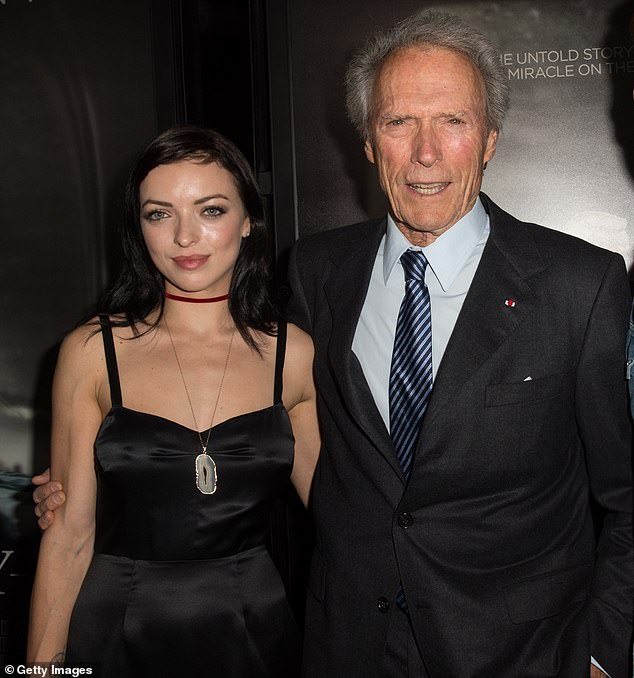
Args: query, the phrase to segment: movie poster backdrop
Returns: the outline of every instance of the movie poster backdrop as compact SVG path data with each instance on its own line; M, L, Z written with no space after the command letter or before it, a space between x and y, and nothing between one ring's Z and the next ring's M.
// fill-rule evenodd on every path
M426 6L457 13L496 41L502 52L502 64L511 85L511 106L494 156L485 173L483 189L503 208L520 218L573 234L622 254L630 270L634 260L633 123L634 50L629 31L634 11L632 3L621 0L521 0L426 3L414 0L399 0L387 3L376 0L294 0L290 5L291 40L298 205L298 230L302 235L378 216L385 212L385 203L376 181L375 169L366 161L361 143L345 115L343 80L347 61L366 35Z

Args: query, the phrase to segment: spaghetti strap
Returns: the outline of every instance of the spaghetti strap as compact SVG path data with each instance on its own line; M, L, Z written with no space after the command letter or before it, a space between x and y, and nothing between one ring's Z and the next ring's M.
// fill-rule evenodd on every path
M99 314L99 318L101 327L109 381L112 407L122 407L122 401L120 383L112 330L108 314Z
M278 323L277 334L276 359L275 364L274 387L274 404L280 403L282 400L283 382L283 371L286 347L287 329L286 321L281 321Z

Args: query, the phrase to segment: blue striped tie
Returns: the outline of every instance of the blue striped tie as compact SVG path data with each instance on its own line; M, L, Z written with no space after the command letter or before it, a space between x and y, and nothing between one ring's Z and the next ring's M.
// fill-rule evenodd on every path
M398 314L392 359L389 390L390 408L390 434L404 475L408 479L410 474L420 427L431 393L433 382L432 361L431 307L429 293L424 280L427 261L422 251L407 250L400 258L405 274L405 295Z

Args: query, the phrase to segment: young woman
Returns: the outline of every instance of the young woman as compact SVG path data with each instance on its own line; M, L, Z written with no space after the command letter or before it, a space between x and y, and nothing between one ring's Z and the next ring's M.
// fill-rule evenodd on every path
M269 294L267 234L261 197L248 163L233 144L214 131L184 126L166 131L148 145L131 173L126 193L123 273L104 301L105 314L71 332L62 343L54 384L51 478L62 483L68 497L42 539L32 601L28 659L99 665L102 676L292 676L298 674L299 640L279 576L264 547L272 504L289 477L306 503L319 447L312 369L313 347L308 335L279 320Z

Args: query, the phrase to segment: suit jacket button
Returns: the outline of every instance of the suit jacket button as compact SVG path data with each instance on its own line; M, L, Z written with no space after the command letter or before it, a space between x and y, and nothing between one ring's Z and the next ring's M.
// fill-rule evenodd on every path
M409 527L413 524L414 520L412 515L406 512L399 514L397 521L399 526L405 529Z
M386 613L389 612L390 607L390 603L388 599L382 596L377 599L377 606L378 610L382 613Z

